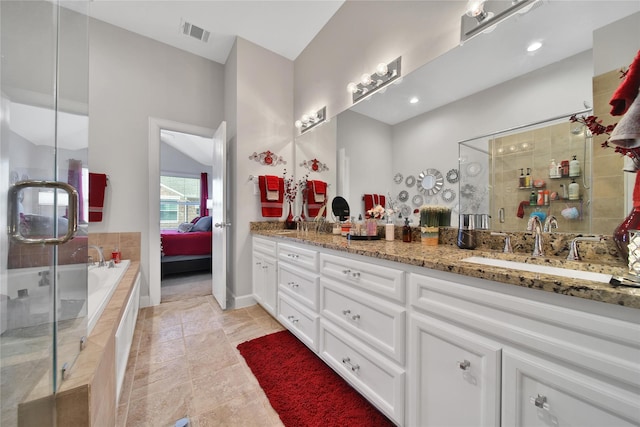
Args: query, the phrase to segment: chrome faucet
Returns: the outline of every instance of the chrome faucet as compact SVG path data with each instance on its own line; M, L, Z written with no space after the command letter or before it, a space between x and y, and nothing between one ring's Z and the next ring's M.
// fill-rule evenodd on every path
M543 242L542 235L543 227L540 221L539 217L534 215L529 218L527 227L527 231L532 231L535 235L534 246L532 256L543 256Z
M578 241L596 241L598 242L604 239L601 237L575 237L571 242L569 246L569 253L566 260L580 260L582 259L578 251Z
M501 236L505 237L505 241L503 251L503 253L513 253L512 245L511 244L510 237L507 233L501 232L491 232L492 237L493 236Z
M96 250L98 253L99 257L98 266L101 267L105 266L105 260L103 252L103 248L95 245L89 245L88 248L92 248Z
M552 215L549 215L545 220L543 230L545 232L550 232L554 229L558 229L558 223L556 217Z

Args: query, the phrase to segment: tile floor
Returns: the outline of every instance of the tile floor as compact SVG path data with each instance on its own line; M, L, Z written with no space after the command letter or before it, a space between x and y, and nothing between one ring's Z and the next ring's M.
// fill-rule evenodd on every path
M140 311L118 407L117 426L174 426L178 419L188 415L191 427L220 426L283 426L236 347L239 343L284 329L281 325L257 305L251 307L223 312L211 294L210 275L195 275L183 279L171 278L162 281L162 302L159 306L145 308Z

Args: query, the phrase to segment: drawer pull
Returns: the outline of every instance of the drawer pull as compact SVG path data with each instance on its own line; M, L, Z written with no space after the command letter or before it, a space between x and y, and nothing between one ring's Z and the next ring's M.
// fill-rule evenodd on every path
M469 369L471 364L470 361L469 361L465 359L463 362L457 362L460 369L464 371L468 370Z
M547 402L547 397L539 394L536 398L530 396L530 402L540 409L550 410L550 406Z
M268 269L268 265L265 265L261 267L264 269Z
M341 272L346 275L347 275L352 271L348 269L344 270Z
M263 263L259 262L254 263L257 265L261 265Z
M299 256L297 254L293 254L289 253L288 255L287 253L287 256L292 258L297 259Z
M360 367L356 364L352 364L349 357L346 357L342 359L342 363L346 366L348 367L354 372L358 371Z
M351 316L351 319L355 321L359 320L360 319L360 315L359 314L355 314Z
M295 288L299 287L299 284L297 284L294 282L289 282L288 284L291 288Z
M360 276L360 272L355 272L351 273L352 278L359 278Z
M342 311L343 315L345 315L345 316L351 313L352 312L348 309Z
M300 320L298 319L297 319L293 316L288 316L287 319L292 323L296 323Z

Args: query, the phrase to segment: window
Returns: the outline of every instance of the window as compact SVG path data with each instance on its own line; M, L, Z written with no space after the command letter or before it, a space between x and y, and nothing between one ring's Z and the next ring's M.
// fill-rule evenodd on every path
M199 215L200 193L200 178L195 178L168 176L160 176L160 220L163 229L177 229L179 223L188 222Z

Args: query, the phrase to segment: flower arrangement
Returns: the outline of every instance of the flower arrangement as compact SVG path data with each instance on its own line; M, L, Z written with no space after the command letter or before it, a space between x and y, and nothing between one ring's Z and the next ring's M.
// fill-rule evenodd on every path
M293 203L295 200L299 191L302 189L304 191L306 190L306 186L308 175L308 173L304 175L301 179L296 181L293 176L287 178L287 170L285 169L283 173L284 185L284 192L285 200L289 203Z
M378 204L371 209L366 212L369 218L376 219L382 219L384 216L385 212L385 208Z

